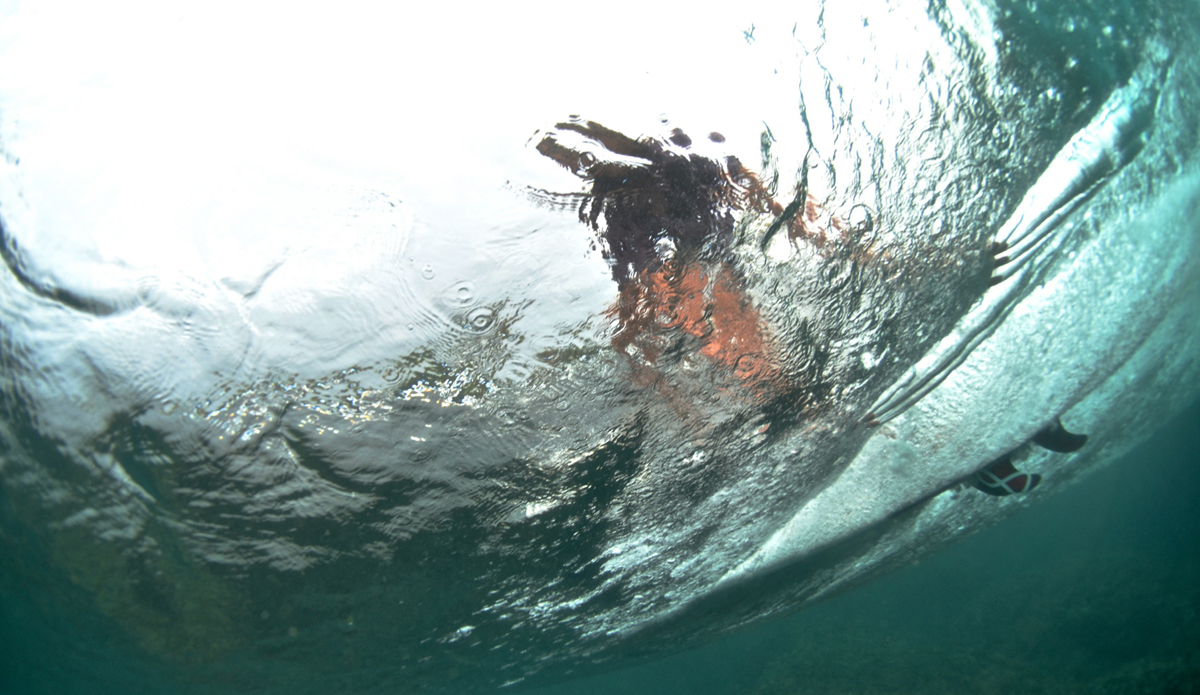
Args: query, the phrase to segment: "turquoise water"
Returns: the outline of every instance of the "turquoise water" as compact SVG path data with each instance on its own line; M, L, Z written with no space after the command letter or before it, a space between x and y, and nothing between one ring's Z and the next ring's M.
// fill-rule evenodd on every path
M528 692L538 695L689 693L708 695L777 695L797 693L1191 693L1200 691L1200 497L1200 406L1196 404L1123 459L1054 498L917 564L805 611L679 655L604 675ZM105 635L98 621L84 613L47 623L25 619L44 608L44 599L5 582L0 585L0 693L7 695L50 695L172 692L148 683L158 679L154 669L98 671L94 659L113 646L111 633L95 644L79 637ZM31 625L41 625L41 635L28 634Z
M867 693L1200 693L1200 445L1200 404L1196 404L1125 458L1057 496L926 560L796 615L665 660L566 685L530 691L539 695L690 693L710 695L767 695Z

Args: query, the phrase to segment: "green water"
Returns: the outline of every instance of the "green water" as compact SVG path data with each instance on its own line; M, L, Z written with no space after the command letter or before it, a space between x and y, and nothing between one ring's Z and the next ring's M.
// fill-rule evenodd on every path
M642 694L775 695L799 693L1200 693L1200 464L1200 407L1198 403L1125 458L1063 493L920 563L805 611L679 655L596 677L528 691L532 695ZM153 667L124 664L108 672L98 661L113 644L71 638L80 634L105 635L85 613L72 617L69 624L43 624L39 636L13 630L14 625L28 625L29 594L16 601L9 585L0 602L0 692L4 695L53 695L164 692Z
M679 655L596 677L528 691L532 695L642 694L775 695L799 693L1200 693L1200 446L1200 407L1198 403L1123 459L1064 492L915 565L805 611ZM11 584L0 595L0 688L2 695L95 695L101 693L162 693L160 672L134 661L109 670L103 666L114 636L85 612L50 625L28 616L49 597L14 593ZM36 624L41 634L15 631ZM94 643L78 635L109 636Z
M537 695L576 695L640 693L728 695L939 693L1113 693L1179 694L1200 692L1200 451L1200 403L1123 459L1065 492L920 563L789 618L668 659L577 682L533 691Z

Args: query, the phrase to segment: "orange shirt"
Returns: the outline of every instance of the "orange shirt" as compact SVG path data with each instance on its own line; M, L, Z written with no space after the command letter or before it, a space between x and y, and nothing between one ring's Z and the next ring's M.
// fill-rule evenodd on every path
M756 309L744 291L734 271L726 264L712 266L668 264L656 270L643 272L623 287L614 312L621 324L613 338L614 347L627 355L633 345L652 367L666 351L679 347L693 351L727 369L744 382L758 383L771 378L777 373L768 336Z

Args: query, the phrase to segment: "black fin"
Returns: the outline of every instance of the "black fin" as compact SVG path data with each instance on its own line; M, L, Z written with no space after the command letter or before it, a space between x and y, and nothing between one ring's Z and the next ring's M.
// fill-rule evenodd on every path
M1064 428L1060 419L1056 418L1054 422L1047 426L1032 437L1032 441L1038 445L1051 451L1062 453L1075 452L1084 446L1088 440L1088 435L1071 433Z

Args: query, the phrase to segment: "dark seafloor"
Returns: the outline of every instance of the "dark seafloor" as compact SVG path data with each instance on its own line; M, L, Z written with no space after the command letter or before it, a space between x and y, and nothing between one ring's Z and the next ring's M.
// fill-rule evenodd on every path
M1177 694L1200 693L1200 407L1198 402L1122 459L1066 491L919 563L810 609L675 656L600 676L526 691L532 695L653 694L738 695L913 693L1018 693ZM72 625L45 625L39 639L14 631L11 626L30 623L21 616L45 600L0 577L0 692L4 695L89 695L163 693L150 673L97 672L93 653L105 647L69 637L104 634L87 615L74 616ZM29 648L54 635L58 645L53 651Z

